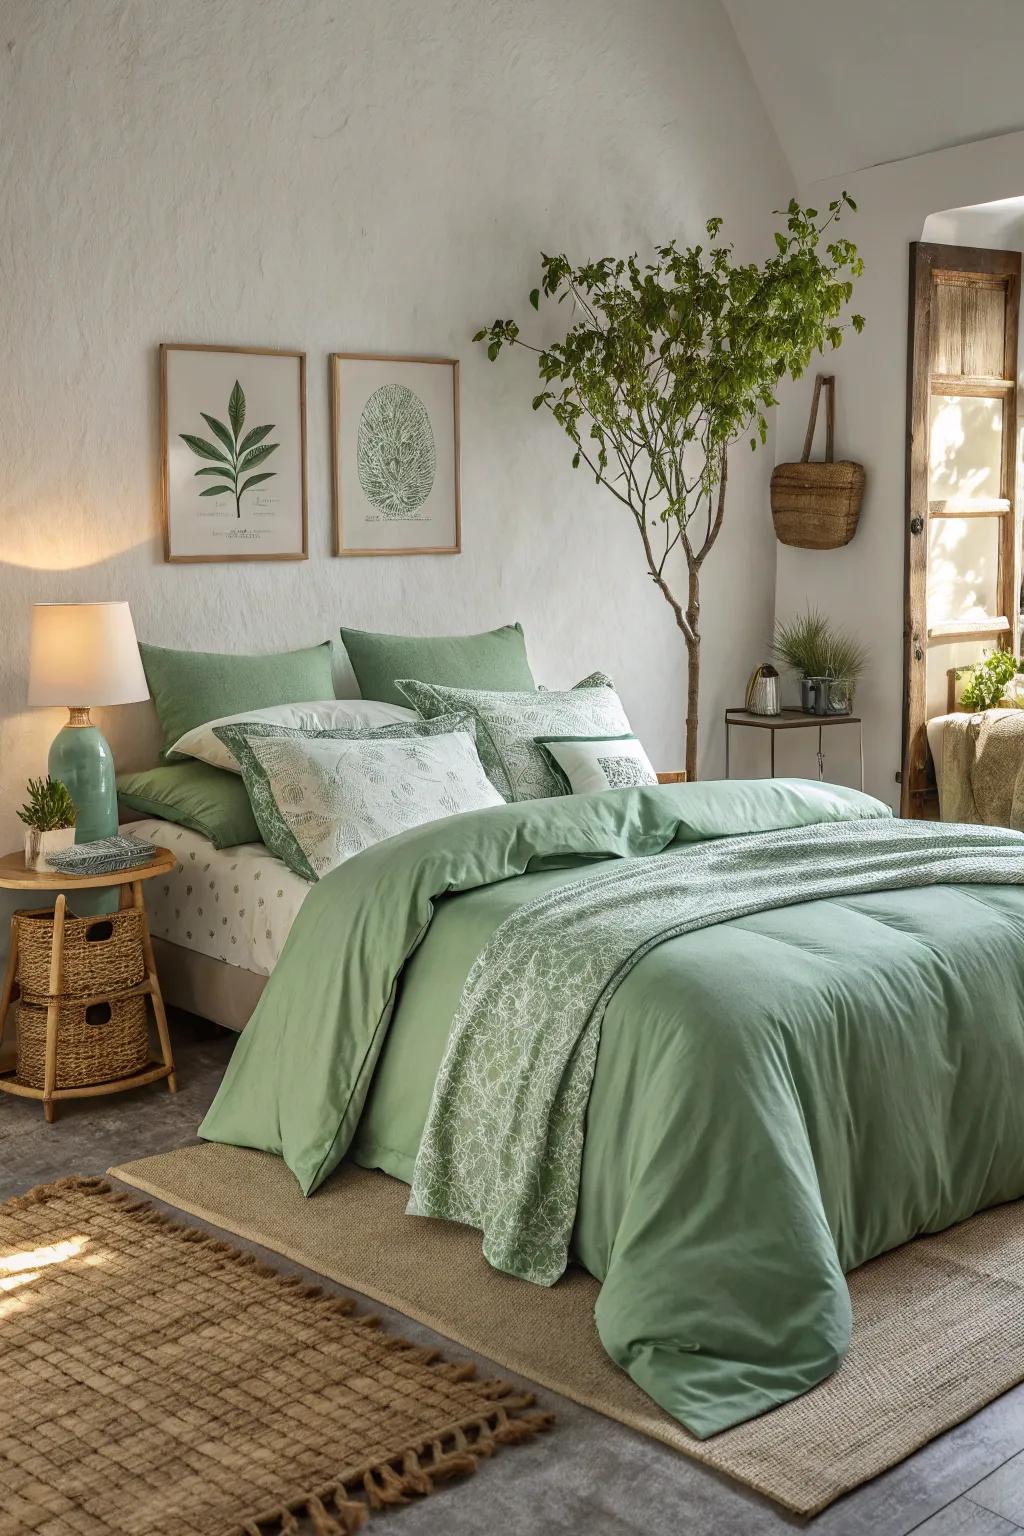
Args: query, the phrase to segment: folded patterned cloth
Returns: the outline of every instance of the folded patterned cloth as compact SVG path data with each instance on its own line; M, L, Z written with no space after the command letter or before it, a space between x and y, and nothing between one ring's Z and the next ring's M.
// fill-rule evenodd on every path
M149 862L156 853L155 845L137 838L119 835L87 843L78 844L48 856L47 864L60 873L76 875L97 875L135 867Z

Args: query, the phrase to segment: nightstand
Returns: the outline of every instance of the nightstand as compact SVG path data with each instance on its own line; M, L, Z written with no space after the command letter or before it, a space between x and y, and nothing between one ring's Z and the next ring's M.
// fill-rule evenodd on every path
M42 1101L47 1122L55 1120L56 1103L63 1099L93 1097L120 1092L166 1079L170 1092L176 1092L175 1072L165 1009L159 985L144 904L143 881L169 873L175 866L175 857L160 847L150 861L132 868L88 876L63 875L54 870L37 871L26 867L22 850L0 857L0 889L46 892L59 891L53 910L53 933L48 986L44 994L33 994L32 1002L46 1009L45 1068L42 1089L20 1081L16 1071L0 1073L0 1091ZM64 993L64 935L67 891L119 887L119 910L135 909L140 915L143 980L130 988L71 998ZM149 1059L138 1071L110 1080L69 1087L57 1087L58 1034L61 1006L108 1004L128 998L148 998L152 1007L160 1049L160 1059ZM18 989L18 924L16 918L11 924L11 943L0 998L0 1044L13 997Z
M775 777L775 732L808 729L817 730L817 758L818 780L823 782L825 762L823 729L836 726L853 725L858 726L860 777L860 789L864 788L863 730L861 718L851 714L815 715L793 708L784 708L776 715L759 715L742 708L732 708L725 711L726 741L726 778L730 778L731 732L733 727L744 727L770 732L770 777Z

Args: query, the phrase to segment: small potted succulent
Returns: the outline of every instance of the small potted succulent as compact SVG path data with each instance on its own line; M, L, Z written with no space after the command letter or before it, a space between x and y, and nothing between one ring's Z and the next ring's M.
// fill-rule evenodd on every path
M46 870L48 855L74 845L77 811L68 789L63 782L48 777L44 779L29 779L27 787L28 798L17 814L27 828L25 835L25 862L27 869Z

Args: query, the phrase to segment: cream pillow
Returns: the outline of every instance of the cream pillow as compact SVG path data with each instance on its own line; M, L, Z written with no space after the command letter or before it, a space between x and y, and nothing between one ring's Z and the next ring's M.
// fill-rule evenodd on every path
M568 780L573 794L583 794L619 788L657 785L657 775L642 745L636 737L630 734L604 737L536 737L535 742L546 751Z
M217 727L253 721L303 730L333 729L340 727L374 727L419 719L416 711L399 705L361 699L337 699L287 704L256 709L212 720L185 733L170 749L170 753L194 758L236 774L240 772L238 763L228 748L214 733Z

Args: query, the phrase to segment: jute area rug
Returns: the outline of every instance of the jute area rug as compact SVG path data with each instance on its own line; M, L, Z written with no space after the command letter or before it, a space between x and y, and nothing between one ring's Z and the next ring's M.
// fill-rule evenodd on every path
M282 1161L266 1154L212 1144L189 1147L110 1170L117 1178L352 1287L530 1379L647 1434L742 1482L798 1514L812 1514L904 1458L1024 1378L1024 1201L998 1208L937 1236L918 1240L859 1269L848 1278L855 1317L853 1346L841 1370L811 1393L747 1424L700 1443L650 1401L604 1354L592 1318L598 1283L576 1269L551 1289L539 1288L491 1270L481 1256L479 1234L465 1227L404 1216L407 1188L384 1175L346 1166L314 1197L306 1201Z
M113 1192L103 1181L67 1179L0 1206L0 1328L3 1368L0 1432L0 1536L253 1536L298 1531L297 1516L305 1517L318 1536L356 1532L369 1513L431 1491L435 1481L471 1472L478 1457L546 1428L550 1416L526 1412L533 1398L500 1382L477 1381L472 1363L454 1364L377 1328L377 1319L357 1314L354 1302L271 1268L209 1234L177 1224L130 1194Z

